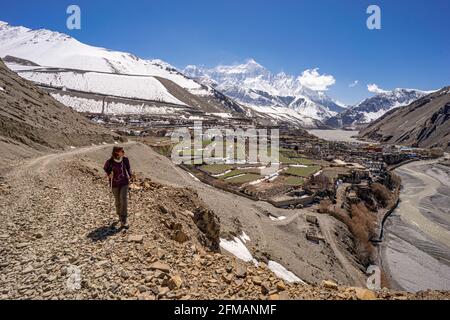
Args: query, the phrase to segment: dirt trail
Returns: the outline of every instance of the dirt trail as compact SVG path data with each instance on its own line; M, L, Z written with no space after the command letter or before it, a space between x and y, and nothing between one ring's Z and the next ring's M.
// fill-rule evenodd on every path
M156 153L148 147L139 143L132 142L125 145L135 171L140 172L158 182L178 187L190 187L197 191L203 201L220 217L223 234L231 233L238 235L241 230L250 236L251 241L246 244L256 258L277 261L306 281L313 283L326 279L333 279L343 284L353 284L353 280L343 266L339 264L332 247L327 244L314 244L307 241L305 236L308 226L304 218L304 210L287 210L277 209L265 202L258 202L213 188L195 180L189 174L173 164L166 158ZM90 201L107 206L109 195L106 189L101 192L89 190L89 186L80 186L78 180L72 181L60 170L64 163L79 158L84 158L95 163L100 168L108 155L110 146L101 145L72 150L67 152L43 156L26 162L8 173L5 178L17 193L15 204L3 203L3 210L15 221L21 217L13 212L26 212L49 207L53 215L47 218L57 225L62 222L56 221L55 212L71 216L70 220L76 220L77 213L86 211L93 205ZM23 225L35 225L36 231L40 229L34 218L26 215ZM289 219L282 221L272 221L267 215L267 211L276 216L285 216ZM83 224L80 217L78 224ZM49 185L48 190L42 186ZM46 203L41 203L43 197Z
M222 255L207 254L200 241L202 232L191 216L206 213L204 205L193 190L169 187L152 182L142 190L134 191L130 203L131 219L131 230L126 232L113 227L118 218L110 210L110 192L101 169L101 163L87 156L100 152L103 161L111 147L103 145L77 149L70 152L46 155L26 162L13 168L1 177L0 211L3 219L0 230L2 260L0 264L0 299L78 299L173 298L199 299L224 297L231 298L237 293L252 298L259 298L260 290L254 289L248 294L220 279L226 265L232 271L240 265L235 259ZM278 281L267 269L267 280ZM222 269L207 268L212 262L217 263ZM199 289L205 283L211 283L207 290ZM128 143L127 149L136 144Z
M134 296L138 284L132 283L119 288L117 284L124 277L128 279L127 274L135 274L134 280L145 281L145 275L140 274L143 262L130 264L135 259L142 259L127 243L127 234L117 233L109 228L116 218L109 210L110 196L106 181L101 176L101 167L112 146L102 145L72 150L67 152L47 155L27 161L13 168L2 176L2 196L0 202L0 210L4 220L0 227L1 253L4 258L1 265L0 292L4 297L85 298ZM219 211L232 212L244 222L238 226L232 217L230 227L243 228L252 238L250 244L256 247L255 238L263 247L271 245L276 249L284 245L283 228L294 228L288 232L294 240L298 235L300 217L287 224L273 222L267 217L262 215L258 204L237 196L219 191L195 181L185 172L174 166L166 159L156 154L148 147L133 142L125 145L135 171L143 172L152 177L177 186L195 186L202 199L208 200L210 206ZM67 268L72 265L81 268L88 284L83 292L71 292L66 286ZM155 193L155 197L168 197L155 202L151 208L143 206L137 199L131 200L130 210L140 216L143 210L154 210L165 201L169 203L176 201L176 196L167 196L164 188ZM317 258L300 260L299 265L307 266L311 270L321 270L313 276L327 278L329 271L320 269L320 259L329 259L324 254L318 254ZM140 233L145 234L158 232L150 224L141 226ZM109 235L102 241L93 241L92 235L105 232ZM163 248L169 244L154 242L148 245ZM245 216L256 224L252 229L247 226ZM316 250L325 250L320 247L309 250L309 255ZM293 259L304 258L295 256L299 252L292 251ZM262 236L269 230L274 233L266 237ZM134 233L140 229L138 225L132 227ZM288 257L282 262L289 268Z
M0 272L0 299L157 299L161 298L178 299L246 298L261 299L271 297L314 299L355 299L355 292L351 289L279 284L280 280L263 265L257 268L239 261L227 254L207 254L197 239L199 228L188 213L203 206L202 200L193 189L168 187L152 181L146 190L134 193L129 207L133 213L131 230L127 232L118 231L112 225L116 220L115 214L109 211L109 190L100 168L112 146L100 145L39 157L15 166L0 177L0 211L4 222L0 225L1 253ZM300 211L294 213L286 221L274 222L259 212L261 204L252 202L247 211L235 211L235 216L243 218L253 211L255 220L267 219L270 223L260 222L256 229L262 232L274 232L261 242L276 249L285 246L297 263L305 267L315 279L328 279L334 275L327 268L333 269L336 275L342 268L329 247L306 243L304 248L298 238L304 224ZM126 147L135 169L174 184L192 185L192 178L144 145L129 142ZM233 208L233 200L240 209L247 204L234 199L232 194L222 194L220 199L228 203L227 209ZM218 197L218 190L202 185L198 193L208 190L202 198ZM241 227L251 236L250 248L259 234L242 221ZM180 227L187 236L187 243L174 241ZM385 291L377 295L382 298L394 298L400 295ZM303 256L288 246L290 240L304 252ZM282 263L289 268L289 256L282 254ZM242 269L247 271L247 281L242 280ZM422 298L401 293L401 297ZM341 279L348 276L342 271ZM436 292L436 297L445 297Z

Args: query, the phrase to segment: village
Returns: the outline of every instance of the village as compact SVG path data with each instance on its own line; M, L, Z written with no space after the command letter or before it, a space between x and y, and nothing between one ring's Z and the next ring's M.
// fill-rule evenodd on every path
M442 157L443 151L439 149L423 149L398 146L385 146L362 142L338 142L326 141L312 135L301 129L279 128L279 156L278 171L268 174L266 165L247 159L251 149L248 140L245 147L247 157L240 161L232 161L228 158L215 158L213 164L208 161L194 160L195 166L188 160L179 165L203 182L218 188L256 200L267 201L277 207L291 209L308 207L319 204L322 199L335 199L341 185L365 188L376 182L386 184L389 176L389 171L400 164L411 161ZM113 118L109 124L115 131L124 135L134 136L136 139L144 142L168 157L172 156L172 149L175 145L171 139L173 132L179 128L186 126L193 132L193 119L156 119L127 119ZM245 130L255 128L253 124L236 120L219 122L214 119L202 119L203 130L214 128L240 129ZM192 144L192 150L188 150L189 159L194 158L213 142L210 137L204 137L201 149L196 150Z
M214 141L210 137L204 136L200 149L192 144L192 147L186 147L189 161L183 161L180 166L201 181L215 187L256 200L266 201L280 208L291 209L317 206L324 198L336 202L344 185L349 190L362 190L368 188L374 183L381 183L391 189L389 182L391 170L406 162L443 157L444 151L438 148L423 149L400 146L389 146L360 141L352 142L326 141L308 133L305 130L279 126L278 159L276 172L267 173L267 164L248 159L252 151L251 143L247 140L244 148L245 155L237 155L240 148L234 147L235 157L217 157L212 161L206 161L212 159L203 159L202 154ZM172 150L175 144L171 138L178 128L187 128L191 133L195 129L193 125L195 118L173 118L166 116L145 118L129 116L114 116L112 117L91 119L100 122L120 134L132 137L147 144L167 157L173 157ZM203 130L218 128L223 132L227 130L251 130L257 128L256 124L240 119L218 119L212 115L209 119L203 115L200 119ZM274 128L268 127L267 132Z
M368 141L327 141L311 134L305 130L282 125L269 127L237 119L216 119L212 116L208 118L203 116L198 119L157 117L148 118L124 119L120 117L111 118L103 124L112 130L149 146L162 155L174 161L179 154L183 160L177 164L194 179L215 188L253 200L270 203L275 208L287 210L301 210L309 226L306 238L313 243L319 243L325 239L316 214L330 215L346 225L353 236L356 247L355 254L362 265L368 266L378 259L375 248L381 240L383 222L398 205L402 179L394 173L394 169L401 165L414 161L441 158L445 152L440 148L424 149L393 145L379 144ZM219 152L219 156L209 150L219 142L206 132L219 132L220 137L230 130L246 132L244 146L238 144L236 138L231 140L232 146L223 145L223 153ZM261 150L260 140L255 144L253 133L263 128L268 133L267 144L270 162L257 160L249 156ZM179 142L178 138L173 138L181 129L190 134L180 149L176 149ZM202 139L199 143L190 138L198 129L196 123L201 120ZM274 221L280 221L287 218L267 210L266 216ZM273 128L277 130L275 149L269 149L272 144L270 133ZM269 154L275 150L277 156L274 160Z

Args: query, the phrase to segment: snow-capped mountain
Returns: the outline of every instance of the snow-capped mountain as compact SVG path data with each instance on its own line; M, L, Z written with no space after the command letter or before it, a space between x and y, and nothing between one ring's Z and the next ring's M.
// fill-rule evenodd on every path
M413 89L408 89L398 88L391 91L382 92L364 100L341 113L333 117L329 118L326 122L327 125L338 128L343 127L355 127L355 128L363 126L379 118L389 111L399 107L408 105L417 100L433 92L431 91L424 91Z
M187 66L182 72L202 83L213 86L218 90L242 104L260 112L271 114L284 113L294 114L298 118L312 119L322 121L337 114L345 109L345 106L340 105L330 98L324 92L312 90L301 84L299 78L283 73L274 75L268 70L251 58L245 64L229 65L222 65L212 68L208 68L192 65Z
M177 72L176 69L169 64L160 60L147 60L141 59L129 53L119 52L91 46L84 44L69 36L61 33L44 29L34 30L23 27L17 27L11 26L5 22L0 22L0 57L11 56L17 57L31 61L43 66L121 74L141 75L160 76L171 80L193 93L198 93L209 94L201 85Z
M200 83L184 75L169 64L161 60L146 60L129 53L114 51L84 44L65 34L44 29L34 30L23 27L12 26L5 22L0 22L0 57L4 59L8 66L25 78L39 84L63 90L57 93L56 98L72 107L83 105L86 109L87 101L69 94L66 90L81 91L86 94L114 95L123 98L141 99L146 101L172 104L196 109L204 112L215 113L245 113L244 108L211 87ZM137 109L125 104L115 110L119 112L133 112ZM98 109L98 102L91 101L94 108ZM151 108L140 108L139 110L151 110Z
M36 83L50 92L56 99L78 111L94 113L120 113L173 114L186 116L203 114L226 118L232 117L261 120L265 123L276 124L286 123L306 127L316 127L325 124L336 127L359 126L377 118L393 108L408 104L430 92L416 90L400 89L381 93L365 100L349 109L328 97L324 91L313 90L302 84L301 78L284 73L274 74L252 59L240 64L210 68L194 66L187 66L183 73L162 60L146 60L129 53L109 50L84 44L67 35L43 29L33 30L23 27L12 26L5 22L0 22L0 56L10 68L23 77Z

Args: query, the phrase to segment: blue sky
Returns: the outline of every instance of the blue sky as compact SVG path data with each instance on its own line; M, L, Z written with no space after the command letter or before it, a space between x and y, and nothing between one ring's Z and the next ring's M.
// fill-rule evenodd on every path
M299 76L306 69L319 68L319 73L333 76L337 82L328 89L331 96L345 103L354 103L370 95L366 86L373 83L384 89L391 89L396 87L417 88L427 90L436 89L450 84L450 0L391 0L387 1L373 0L310 0L306 1L296 0L135 0L122 1L46 0L35 1L21 0L0 0L0 19L15 25L22 25L32 28L46 28L66 33L85 43L130 52L144 58L159 58L179 67L191 64L211 66L241 62L251 57L274 72L282 71ZM82 30L66 30L66 9L69 4L78 4L82 11ZM381 7L382 30L369 30L366 26L367 17L366 10L371 3ZM349 85L355 81L359 81L356 86Z

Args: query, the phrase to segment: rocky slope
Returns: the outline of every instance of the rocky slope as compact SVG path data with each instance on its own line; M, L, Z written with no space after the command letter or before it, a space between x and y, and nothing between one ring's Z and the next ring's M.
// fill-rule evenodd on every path
M444 292L424 292L413 294L383 290L376 292L360 288L342 287L331 281L324 281L321 285L289 284L278 278L262 263L257 267L253 264L240 261L224 252L216 251L220 225L216 216L200 201L196 192L190 189L166 186L141 177L132 189L130 207L133 214L130 218L131 228L128 232L119 231L113 226L116 218L110 209L109 191L98 162L86 157L87 152L106 148L97 146L56 154L52 154L28 161L1 173L0 208L4 220L0 227L1 246L0 279L0 299L246 299L444 299L450 297Z
M351 278L333 255L333 250L325 243L311 247L305 237L308 227L303 214L299 215L296 211L283 212L266 203L256 203L251 200L209 187L196 181L185 172L177 167L169 160L160 156L144 145L138 144L127 145L127 151L133 162L133 166L159 181L180 187L189 187L197 190L202 200L210 206L222 220L223 232L227 236L239 236L243 230L252 237L246 245L256 259L268 262L270 260L278 262L302 278L310 282L317 282L324 278L329 277L341 283L353 283ZM101 152L97 152L95 156L99 167L110 152L110 146L103 146ZM18 147L14 144L8 144L4 146L6 159L10 156L11 151L17 152ZM288 216L290 218L275 224L268 216L269 211L271 215ZM340 226L336 226L336 230L342 235L347 233ZM23 162L23 155L18 154L19 162ZM297 260L299 256L303 257L302 261ZM286 239L290 239L289 244L285 243ZM34 150L28 156L35 155ZM5 160L0 166L5 165ZM21 127L16 128L19 132Z
M395 89L393 90L379 93L372 97L368 98L340 113L331 117L325 121L326 125L335 128L345 128L347 127L358 128L366 125L372 121L376 120L387 112L398 107L407 105L430 93L418 90L410 89Z
M111 133L91 123L86 119L71 109L58 102L46 93L28 81L23 79L6 67L0 59L0 145L6 158L12 158L32 155L38 150L60 149L75 146L89 145L93 143L112 142L115 138Z
M385 143L398 144L417 147L442 147L443 149L450 150L450 86L424 97L414 102L407 106L392 110L376 121L372 123L360 133L360 137Z

